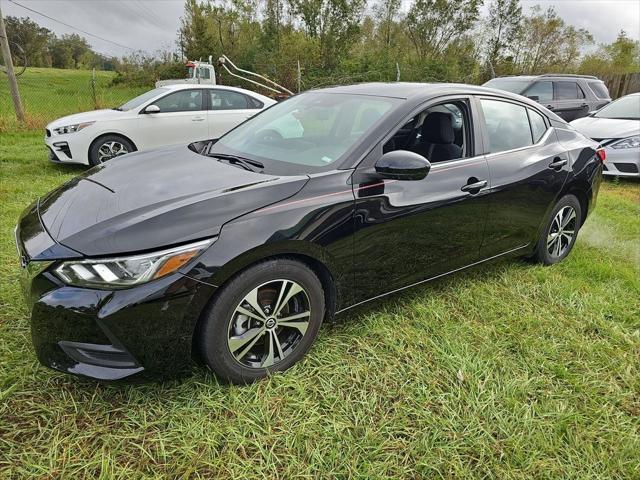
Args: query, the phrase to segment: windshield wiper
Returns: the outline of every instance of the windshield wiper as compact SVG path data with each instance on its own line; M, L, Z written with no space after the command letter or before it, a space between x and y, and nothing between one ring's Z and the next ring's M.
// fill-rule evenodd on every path
M233 165L237 165L247 170L254 172L259 172L263 170L264 166L262 163L255 161L236 156L224 154L219 154L217 153L211 154L207 152L207 155L212 157L218 159L218 161L224 161L228 162Z
M123 111L121 107L113 107L112 110L121 111Z

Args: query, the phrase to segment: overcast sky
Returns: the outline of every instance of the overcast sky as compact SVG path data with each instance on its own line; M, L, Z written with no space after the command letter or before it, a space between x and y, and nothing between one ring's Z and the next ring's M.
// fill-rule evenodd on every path
M185 0L15 0L19 3L77 28L111 41L116 44L90 36L25 9L9 0L0 0L4 15L27 16L58 34L77 33L84 35L96 51L109 55L121 56L136 50L143 50L152 53L158 50L175 50L175 41ZM608 43L614 40L619 30L624 29L633 39L640 39L640 0L520 0L526 10L537 3L545 7L553 5L564 20L574 26L589 29L597 43ZM411 0L404 0L403 4L409 4ZM211 52L215 56L224 52Z

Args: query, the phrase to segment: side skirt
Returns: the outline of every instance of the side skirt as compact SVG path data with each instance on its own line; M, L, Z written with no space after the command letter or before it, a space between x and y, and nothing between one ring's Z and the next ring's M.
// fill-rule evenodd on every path
M359 302L340 310L336 312L336 315L344 312L348 310L366 303L416 286L466 269L518 251L529 247L529 243L524 245L490 257L486 258L463 267L458 268L445 273L440 274L400 288L381 294Z

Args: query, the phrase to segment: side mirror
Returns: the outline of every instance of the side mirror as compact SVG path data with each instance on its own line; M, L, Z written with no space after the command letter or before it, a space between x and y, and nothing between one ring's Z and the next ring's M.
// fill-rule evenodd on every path
M375 164L375 170L382 178L400 180L421 180L425 178L430 171L431 165L429 161L424 157L414 152L403 150L396 150L384 154Z
M158 113L160 112L160 108L157 105L151 104L144 109L144 113L147 114L151 114Z
M534 101L539 102L539 96L535 95L527 95L527 99L528 98Z

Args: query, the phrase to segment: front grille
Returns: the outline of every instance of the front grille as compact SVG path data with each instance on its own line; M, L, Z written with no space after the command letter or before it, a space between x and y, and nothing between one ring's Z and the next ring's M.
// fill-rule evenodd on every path
M629 163L614 163L615 166L620 172L625 173L638 173L638 169L637 165Z

